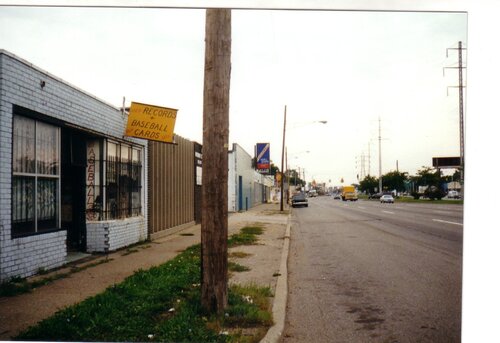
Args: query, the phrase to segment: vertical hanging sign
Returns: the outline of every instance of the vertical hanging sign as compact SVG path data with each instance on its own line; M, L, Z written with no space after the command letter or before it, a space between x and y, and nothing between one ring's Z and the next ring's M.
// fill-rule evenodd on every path
M270 144L268 143L257 143L256 148L256 162L258 171L263 174L269 174L270 172Z
M87 156L86 179L86 219L90 221L99 220L100 212L102 204L101 203L102 199L100 196L100 141L96 139L87 140Z
M173 143L173 138L175 122L178 110L169 108L132 102L130 108L127 126L125 135L144 139L164 142L169 143Z

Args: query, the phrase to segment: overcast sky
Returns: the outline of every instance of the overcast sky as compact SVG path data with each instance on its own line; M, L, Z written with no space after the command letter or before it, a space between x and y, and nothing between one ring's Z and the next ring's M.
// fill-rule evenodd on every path
M382 125L382 173L394 170L399 160L399 170L414 173L423 165L430 166L433 156L459 156L458 101L456 89L450 89L447 97L447 87L457 85L457 71L449 68L443 78L443 67L457 65L457 53L452 49L446 59L446 48L456 48L460 39L467 48L466 137L466 199L464 221L464 283L463 342L500 342L496 309L500 307L498 271L500 231L498 227L498 193L495 178L500 166L497 155L499 127L498 105L500 72L499 63L500 2L496 0L433 0L408 1L342 0L269 0L261 3L269 8L311 8L456 11L468 13L434 13L234 10L233 17L230 140L239 144L251 154L256 142L271 142L271 160L280 165L282 123L284 106L288 108L288 129L287 142L290 166L306 168L306 178L338 184L342 176L348 184L357 180L356 156L367 155L370 143L370 173L378 175L378 117ZM88 9L22 8L0 7L0 48L5 49L117 107L121 106L123 96L129 101L142 102L179 109L175 132L184 137L201 142L205 10ZM247 7L254 3L249 0L126 1L134 6L143 3L180 6L213 5ZM328 125L313 124L318 120L328 120ZM126 2L107 0L106 4ZM10 0L9 3L31 3Z
M430 166L434 156L459 156L459 132L458 91L446 87L458 85L458 69L449 69L443 77L443 67L457 66L457 50L450 50L446 59L447 48L457 48L460 40L467 48L467 15L463 13L423 13L265 10L233 10L232 15L232 62L230 110L230 143L237 143L252 155L257 142L271 142L271 160L280 167L284 107L287 106L287 145L289 167L305 169L307 179L339 186L342 177L348 185L364 174L378 175L378 119L381 119L382 153L382 174L398 169L414 175L421 166ZM124 95L128 106L133 101L179 109L175 134L202 143L202 126L205 10L199 9L8 8L0 8L0 39L3 48L115 106L121 106Z

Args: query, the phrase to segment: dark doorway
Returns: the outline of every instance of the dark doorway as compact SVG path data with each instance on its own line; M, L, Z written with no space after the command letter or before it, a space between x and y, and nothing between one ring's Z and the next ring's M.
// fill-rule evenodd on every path
M239 176L238 177L238 211L241 211L243 208L243 180L241 175Z
M61 153L62 164L61 179L61 220L62 228L67 230L67 245L68 251L86 251L86 245L85 194L86 185L85 181L86 169L86 136L75 130L67 129L63 129L61 139L62 146Z

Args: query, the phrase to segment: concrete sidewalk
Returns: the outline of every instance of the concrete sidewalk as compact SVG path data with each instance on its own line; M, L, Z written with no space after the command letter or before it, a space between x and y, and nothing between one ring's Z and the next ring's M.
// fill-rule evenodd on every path
M111 253L107 256L95 256L72 263L67 267L45 275L32 278L44 278L70 271L72 267L89 267L36 289L30 293L9 297L0 298L0 340L8 340L23 330L52 315L59 310L102 292L108 287L122 281L139 269L146 269L166 262L191 245L200 243L200 224L150 242ZM264 341L277 341L283 329L284 321L286 298L286 261L288 254L289 232L289 213L280 213L278 204L264 204L255 207L246 212L229 214L229 235L239 232L242 227L258 223L264 227L264 234L259 237L259 245L235 247L229 250L249 253L248 257L235 259L237 263L249 267L249 271L241 273L234 273L230 277L230 282L243 284L251 282L263 286L270 286L275 293L273 313L276 324L267 335Z

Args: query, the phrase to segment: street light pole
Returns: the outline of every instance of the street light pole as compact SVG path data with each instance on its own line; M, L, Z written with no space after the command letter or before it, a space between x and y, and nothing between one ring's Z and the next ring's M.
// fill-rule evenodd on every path
M285 175L284 171L285 167L285 145L286 127L286 123L287 107L285 104L284 112L283 133L282 153L281 166L281 179L280 184L281 192L280 207L280 211L284 211L283 199L284 201L284 179ZM323 124L327 124L327 121L323 120L319 120L321 121L313 121L313 123L317 122Z
M281 213L284 209L283 203L284 193L284 165L285 145L286 125L286 118L287 108L285 104L284 113L283 134L282 152L281 165L281 174L280 185L281 191L280 208Z
M378 138L379 142L379 193L382 194L382 186L383 188L382 181L382 159L381 154L382 156L381 149L381 131L380 116L378 121L379 123L379 134Z

